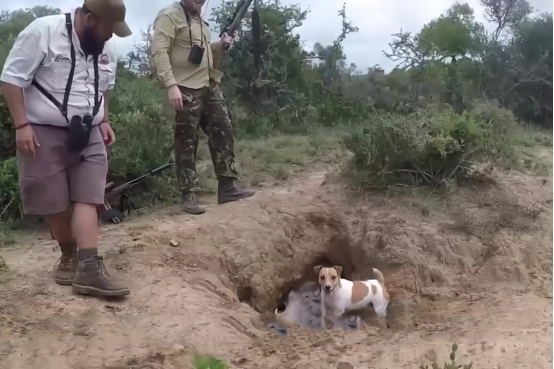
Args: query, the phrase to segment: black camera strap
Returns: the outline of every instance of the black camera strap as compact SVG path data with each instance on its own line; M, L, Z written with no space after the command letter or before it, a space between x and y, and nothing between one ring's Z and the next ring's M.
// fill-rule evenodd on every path
M190 15L186 7L182 1L180 1L180 4L184 11L188 27L189 35L189 39L191 47L191 49L193 45L193 41L191 27L191 20ZM203 22L201 18L199 19L201 34L201 43L200 47L203 47L204 36L203 33L203 26L202 24Z
M73 81L76 63L76 55L73 40L71 14L66 12L66 27L71 47L71 66L69 76L67 81L64 95L63 104L60 104L58 100L54 98L51 94L34 79L31 84L35 87L58 108L65 119L69 124L69 120L67 114L67 107ZM98 60L98 56L95 56L93 61L94 65L94 75L95 101L93 109L93 119L99 111L102 100L102 98L99 99L99 81Z
M102 100L102 98L99 98L99 76L98 59L98 55L95 55L93 60L94 70L94 83L95 97L93 111L93 119L98 114ZM109 119L106 116L105 119Z

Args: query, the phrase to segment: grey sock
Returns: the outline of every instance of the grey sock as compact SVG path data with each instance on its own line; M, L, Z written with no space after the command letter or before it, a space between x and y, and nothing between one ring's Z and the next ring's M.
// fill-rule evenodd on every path
M91 258L95 258L98 254L98 249L96 248L94 249L79 249L78 252L78 257L80 261Z

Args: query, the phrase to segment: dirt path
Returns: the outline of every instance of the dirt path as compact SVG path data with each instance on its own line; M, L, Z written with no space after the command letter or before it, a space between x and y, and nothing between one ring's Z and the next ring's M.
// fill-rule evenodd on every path
M513 173L496 173L497 187L479 191L460 190L442 206L427 205L423 197L371 195L364 200L349 195L342 184L324 171L302 175L284 186L266 189L247 201L223 206L209 206L207 214L194 218L180 212L176 207L104 228L102 245L107 264L128 280L133 292L125 301L107 301L71 295L71 289L53 284L52 269L58 257L55 244L44 234L41 239L27 237L1 252L11 271L0 275L0 369L64 368L189 368L192 353L203 352L220 356L239 368L415 368L428 360L446 361L451 343L458 343L460 362L474 361L474 368L552 368L552 181ZM315 334L293 329L288 337L280 338L266 332L264 323L273 318L271 312L292 285L309 277L311 266L322 260L343 265L348 278L364 278L372 265L383 269L392 296L391 329L382 328L369 313L362 331L347 333L333 331ZM471 227L452 218L450 200L474 220ZM170 240L179 242L178 247L170 247ZM476 223L483 216L489 223Z

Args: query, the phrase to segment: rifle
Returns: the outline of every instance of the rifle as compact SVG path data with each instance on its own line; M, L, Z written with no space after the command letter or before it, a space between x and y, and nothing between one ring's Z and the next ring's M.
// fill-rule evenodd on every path
M221 38L224 33L226 33L229 35L233 35L237 30L249 7L253 0L240 0L237 5L233 14L233 18L229 18L227 26L222 27L219 37ZM214 57L213 64L215 69L220 70L225 50L221 49L217 54L214 54L213 59Z
M229 25L223 27L219 35L220 38L224 33L228 33L230 35L234 34L240 24L241 21L244 17L249 7L253 0L240 0L237 5L233 14L233 18L229 18L228 21Z
M108 184L106 188L104 207L105 211L101 218L104 220L108 220L115 224L120 223L124 217L123 213L112 208L110 202L122 195L120 207L123 212L123 205L125 200L133 205L135 209L137 208L133 201L131 200L126 192L136 185L143 181L147 177L157 174L170 167L174 164L165 164L157 168L156 168L141 176L117 187L113 188L113 182ZM130 214L130 209L128 205L128 211Z

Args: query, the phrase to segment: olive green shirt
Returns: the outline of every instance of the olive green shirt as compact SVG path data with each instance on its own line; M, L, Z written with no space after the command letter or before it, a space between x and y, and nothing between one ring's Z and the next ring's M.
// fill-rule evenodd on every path
M211 34L208 23L201 20L199 16L191 16L190 33L185 14L181 5L178 1L160 11L154 23L154 34L151 49L152 57L157 76L168 88L176 84L187 88L196 89L210 86L210 80L221 83L222 72L213 68L213 54L221 49L221 42L210 44ZM197 65L188 61L191 48L190 34L192 37L192 43L205 48L201 64Z

